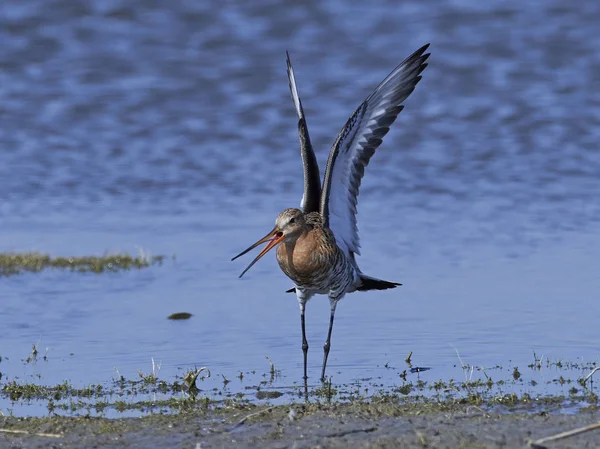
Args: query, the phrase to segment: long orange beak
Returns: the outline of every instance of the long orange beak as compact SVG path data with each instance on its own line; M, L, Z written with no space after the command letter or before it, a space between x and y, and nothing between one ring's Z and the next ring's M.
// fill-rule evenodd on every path
M276 226L271 232L251 246L230 260L232 261L247 253L259 245L268 241L270 242L267 245L260 253L244 270L239 277L240 278L261 258L269 251L273 248L284 239L284 235Z

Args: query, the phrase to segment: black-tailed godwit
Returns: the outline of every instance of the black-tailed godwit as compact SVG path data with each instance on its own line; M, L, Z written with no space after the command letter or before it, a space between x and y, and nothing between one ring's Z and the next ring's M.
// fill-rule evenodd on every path
M290 59L287 54L287 67L290 89L299 120L298 125L304 171L304 191L300 209L287 208L277 216L273 230L253 245L232 259L238 258L262 243L269 243L242 273L240 278L262 257L275 246L279 267L293 282L295 287L288 291L296 293L300 308L304 362L304 384L306 392L308 346L305 330L305 309L307 301L315 294L325 294L329 296L331 314L327 338L325 343L321 379L324 380L336 307L345 294L357 291L392 289L402 284L377 279L363 274L354 257L359 253L359 240L356 217L359 189L365 168L392 124L404 107L403 103L413 91L427 65L427 44L416 51L390 73L354 112L340 132L330 151L322 187L318 166L311 142Z

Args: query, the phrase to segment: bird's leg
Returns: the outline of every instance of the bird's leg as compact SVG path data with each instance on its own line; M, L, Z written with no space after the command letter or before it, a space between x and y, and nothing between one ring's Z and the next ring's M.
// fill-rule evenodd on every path
M306 338L305 323L305 306L307 300L298 293L298 299L300 308L301 318L302 340L303 362L303 376L304 386L305 398L308 399L307 372L307 358L308 350L309 346Z
M327 337L326 341L324 345L324 353L322 370L321 379L320 379L323 383L325 380L325 374L327 361L330 348L331 337L334 320L334 317L337 303L337 299L330 298L330 304L331 310L329 328Z
M305 325L305 317L304 306L301 312L301 316L302 338L302 347L304 359L303 371L304 375L303 378L306 382L307 378L307 355L309 346L306 338Z

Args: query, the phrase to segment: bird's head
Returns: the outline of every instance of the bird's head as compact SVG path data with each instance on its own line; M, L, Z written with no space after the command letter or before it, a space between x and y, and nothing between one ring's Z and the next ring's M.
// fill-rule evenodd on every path
M283 234L283 241L291 243L295 241L303 232L305 224L305 218L303 213L301 210L294 208L288 208L281 212L277 217L275 223L275 229Z
M233 258L234 260L250 251L262 243L269 242L259 254L240 275L241 277L261 258L269 251L280 243L284 242L289 243L295 242L302 233L305 226L305 217L301 210L294 208L288 208L281 212L277 217L275 221L275 226L271 232L251 246Z

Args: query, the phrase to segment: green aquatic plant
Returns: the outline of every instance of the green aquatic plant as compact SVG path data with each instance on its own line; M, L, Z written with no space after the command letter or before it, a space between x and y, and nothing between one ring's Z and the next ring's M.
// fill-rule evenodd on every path
M146 268L157 264L161 265L166 256L149 256L144 254L134 257L128 254L119 254L100 256L66 257L53 257L49 255L36 252L17 253L13 252L0 253L0 277L21 274L25 272L38 272L49 268L69 270L75 272L90 272L94 273L113 272L126 270Z

